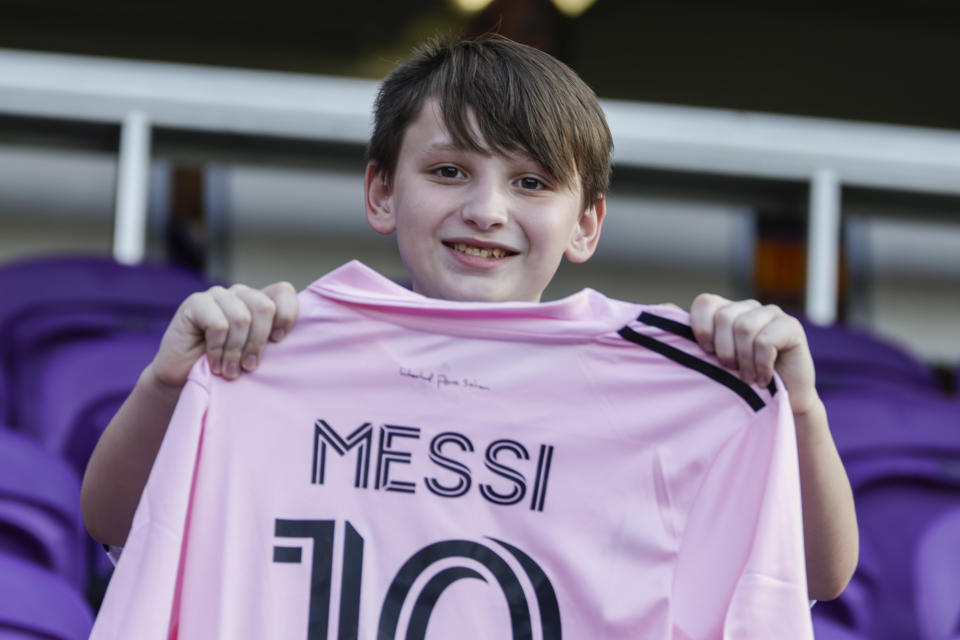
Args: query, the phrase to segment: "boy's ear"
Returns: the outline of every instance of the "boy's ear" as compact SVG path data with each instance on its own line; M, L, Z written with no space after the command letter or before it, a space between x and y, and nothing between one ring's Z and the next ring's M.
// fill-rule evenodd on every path
M369 224L376 231L382 234L390 234L396 229L396 223L393 211L392 190L388 176L373 160L367 163L364 184L366 216Z
M605 196L600 196L581 214L565 255L568 260L575 263L581 263L587 261L595 252L600 236L601 228L606 212Z

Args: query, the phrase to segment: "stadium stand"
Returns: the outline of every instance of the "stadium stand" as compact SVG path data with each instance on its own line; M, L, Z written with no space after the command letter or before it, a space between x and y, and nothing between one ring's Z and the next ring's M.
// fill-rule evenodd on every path
M28 366L35 349L56 341L74 340L80 337L149 331L164 327L182 300L195 291L208 288L212 283L198 275L177 268L146 264L135 266L122 265L109 258L93 256L68 256L31 259L7 264L0 268L0 287L6 294L0 301L0 335L5 336L0 346L0 418L13 428L21 428L19 412L24 408L18 404L22 370Z
M42 448L35 442L19 434L0 429L0 549L3 555L16 555L29 559L38 565L60 575L76 589L85 587L86 574L84 546L85 536L82 523L79 500L80 490L78 474L66 462Z
M860 634L843 626L829 618L814 616L813 623L814 635L817 640L866 640L866 636Z
M930 573L921 571L922 560L933 552L921 550L940 541L932 529L946 511L960 499L960 417L955 400L944 394L935 371L895 344L862 331L838 325L826 327L804 322L817 373L817 386L827 408L835 440L854 489L861 535L859 565L851 582L837 601L818 603L813 610L816 638L866 638L877 640L923 637L944 638L942 616L960 614L960 598L954 596L955 609L943 612L948 596L930 599ZM931 624L940 635L930 635Z
M960 508L954 508L937 519L925 530L917 544L914 568L914 578L916 583L915 604L918 615L920 636L921 640L955 640L960 638L960 552Z
M59 576L20 558L0 553L0 637L10 640L85 640L89 636L93 620L93 614L89 606L76 589Z
M129 392L140 373L156 352L162 335L158 330L140 333L126 333L54 341L36 349L21 369L20 402L18 413L21 419L21 430L32 435L48 449L60 455L82 473L100 434L106 425L93 418L115 411Z
M842 325L823 326L804 320L803 325L816 363L817 385L821 392L860 386L868 386L875 389L879 385L900 388L915 388L929 391L938 389L939 383L932 368L917 360L904 349L888 341L874 336L866 332Z
M935 391L922 391L908 385L900 389L880 384L834 390L823 394L836 441L854 490L861 535L861 561L853 582L836 602L817 605L815 615L853 622L853 627L869 638L880 640L917 637L919 628L928 623L927 611L917 606L920 584L915 578L914 559L930 526L960 501L960 415L954 402ZM858 609L865 611L856 615L845 613Z

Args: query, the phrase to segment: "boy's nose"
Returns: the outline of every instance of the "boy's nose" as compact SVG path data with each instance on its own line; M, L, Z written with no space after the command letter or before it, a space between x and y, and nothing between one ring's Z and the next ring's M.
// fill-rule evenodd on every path
M461 211L461 216L465 222L481 230L488 230L505 224L508 218L508 197L502 190L495 185L489 184L476 184L470 191L466 200L463 204Z

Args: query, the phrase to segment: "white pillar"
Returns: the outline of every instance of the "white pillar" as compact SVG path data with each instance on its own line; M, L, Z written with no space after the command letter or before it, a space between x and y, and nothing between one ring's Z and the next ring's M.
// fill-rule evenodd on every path
M146 247L146 238L148 178L149 173L151 136L149 119L145 113L137 111L128 114L122 122L117 178L115 221L113 249L114 258L121 263L135 264L143 260Z
M811 183L808 218L807 270L806 293L806 315L814 322L820 324L831 324L837 320L837 287L839 260L841 187L836 171L821 168L814 173Z

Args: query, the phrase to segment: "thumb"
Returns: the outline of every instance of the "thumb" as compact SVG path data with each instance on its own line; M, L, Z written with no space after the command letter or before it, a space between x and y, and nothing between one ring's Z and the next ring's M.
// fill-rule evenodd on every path
M292 328L296 320L299 309L299 303L296 290L292 284L284 281L271 284L260 290L274 302L276 309L271 329L270 339L275 342L281 340Z

